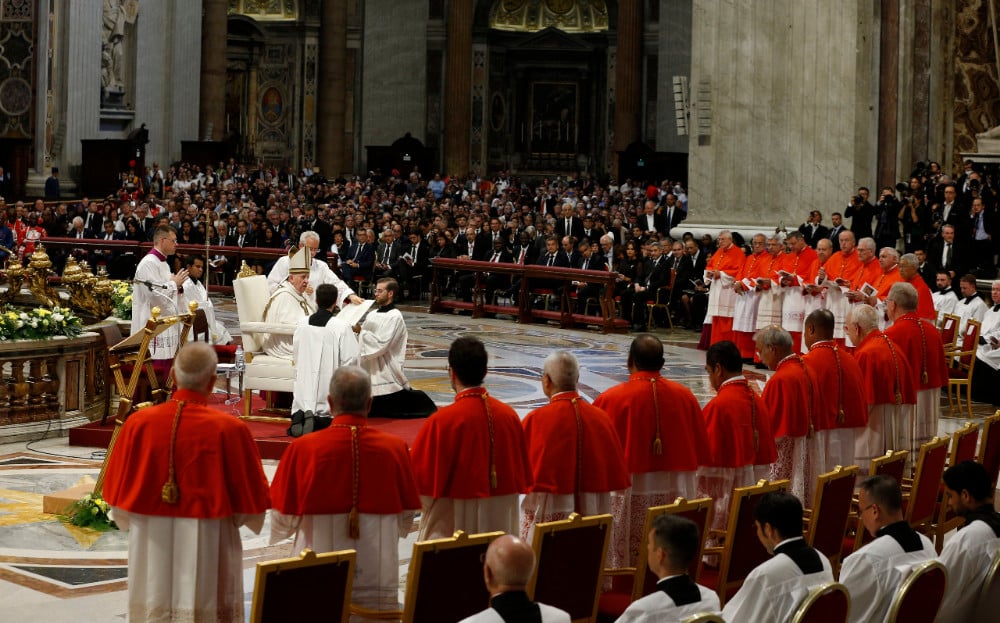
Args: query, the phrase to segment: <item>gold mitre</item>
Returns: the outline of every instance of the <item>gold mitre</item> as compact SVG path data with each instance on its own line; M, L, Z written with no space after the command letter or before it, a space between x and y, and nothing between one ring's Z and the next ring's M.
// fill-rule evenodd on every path
M303 246L297 249L293 246L289 251L289 274L309 274L310 270L311 259L308 248Z

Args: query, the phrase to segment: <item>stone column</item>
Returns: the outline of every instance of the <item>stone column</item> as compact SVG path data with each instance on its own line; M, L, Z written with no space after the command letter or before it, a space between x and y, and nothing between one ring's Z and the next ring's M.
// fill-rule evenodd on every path
M206 138L217 142L223 138L225 130L225 96L226 74L227 22L227 0L204 0L203 5L202 47L200 85L200 119L198 140ZM211 125L211 135L207 132Z
M462 176L468 171L470 156L472 47L472 0L449 0L447 18L447 39L445 77L445 104L444 109L446 122L444 136L444 160L446 174Z
M630 144L640 138L640 124L642 77L642 42L643 38L642 15L642 6L640 0L620 0L618 15L617 52L615 87L615 151L622 151ZM617 154L615 154L615 168L617 172Z
M880 0L880 13L881 23L879 52L880 58L879 64L878 115L878 125L877 184L879 188L886 186L894 186L897 180L897 121L898 117L897 102L899 79L899 0Z
M317 163L324 176L333 178L344 172L345 152L345 137L347 42L347 0L323 0L319 41L319 62L317 124Z

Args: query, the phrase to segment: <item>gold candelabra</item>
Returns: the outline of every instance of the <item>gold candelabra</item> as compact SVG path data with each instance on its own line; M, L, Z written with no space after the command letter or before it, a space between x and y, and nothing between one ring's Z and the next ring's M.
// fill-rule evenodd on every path
M68 303L71 308L99 319L107 317L113 309L112 295L113 287L103 267L95 276L85 261L78 262L71 256L67 259L62 278L62 282L70 296ZM59 294L49 283L49 277L53 275L52 264L42 245L38 245L30 257L28 267L22 267L19 262L11 262L6 271L8 290L0 295L0 307L11 303L25 285L39 304L50 308L67 305L60 298Z

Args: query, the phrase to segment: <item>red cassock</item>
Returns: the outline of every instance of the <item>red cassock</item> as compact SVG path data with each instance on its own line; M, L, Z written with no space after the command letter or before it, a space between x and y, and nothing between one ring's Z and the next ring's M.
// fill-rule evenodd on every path
M352 415L338 415L330 428L295 439L283 454L271 486L272 507L286 515L328 515L349 513L353 506L353 475L357 467L357 509L359 513L378 514L393 514L416 509L421 506L406 444L401 438L366 426L368 418ZM354 453L352 437L357 434L357 458Z
M844 279L852 284L860 277L863 267L856 250L852 250L850 254L846 254L842 251L835 252L827 261L824 265L828 278L832 280ZM876 260L875 267L880 266Z
M703 409L710 454L705 466L734 468L752 465L769 465L777 460L777 451L773 436L769 433L772 429L770 413L762 398L754 394L745 378L723 384L716 395Z
M866 282L878 289L882 281L885 281L885 274L878 260L872 259L867 263L861 264L861 271L857 278L852 281L852 289L859 290Z
M261 514L269 507L268 483L262 468L259 453L247 426L239 420L207 406L203 394L182 389L176 391L170 401L137 411L125 421L108 462L103 489L104 499L111 505L130 512L152 516L215 519L241 514ZM174 448L175 478L178 494L177 503L166 503L162 497L163 486L168 480L171 431L180 401L185 403L178 423Z
M901 281L898 266L887 272L883 272L879 276L876 282L871 283L877 288L877 298L880 300L884 300L887 296L893 284Z
M700 406L689 388L662 377L658 372L637 371L632 374L629 381L610 388L596 398L594 405L610 414L619 440L623 446L629 473L646 473L664 471L694 471L710 459L707 434ZM654 447L659 430L662 453L657 453ZM656 392L654 401L653 387Z
M742 249L733 244L727 249L717 249L707 263L706 270L723 272L735 278L740 276L746 257ZM720 341L733 339L733 316L714 316L711 320L711 343L716 343ZM721 287L721 279L716 279L713 287Z
M816 430L816 382L811 373L802 363L798 355L792 355L779 362L774 374L764 386L762 397L771 417L772 433L775 440L784 437L805 437L810 434L810 429Z
M918 294L917 316L933 321L937 320L937 313L934 307L933 296L928 286L919 274L909 280L902 280L914 286Z
M602 410L588 403L574 391L560 393L553 396L550 403L529 413L523 422L524 434L534 482L530 492L557 494L598 493L625 490L631 485L622 449L617 439L610 417Z
M885 333L900 349L909 363L914 384L917 390L940 388L947 383L948 376L942 338L937 328L930 322L919 317L918 313L908 313L896 319L892 326L886 328Z
M805 247L801 252L797 253L792 252L784 255L782 266L780 268L786 272L793 274L807 280L809 275L812 274L812 280L815 281L815 271L818 270L819 260L817 252L812 247Z
M858 428L868 425L868 405L865 399L865 394L859 390L864 383L860 367L853 355L837 345L836 341L828 340L814 343L809 352L801 356L817 381L816 389L818 401L816 415L817 430L825 430L841 428Z
M454 403L435 412L422 426L412 446L411 456L420 494L435 498L469 499L526 493L530 485L530 465L527 458L520 419L511 407L488 395L484 387L465 389L456 395ZM495 483L491 482L494 473Z
M882 332L874 329L859 344L854 353L860 367L864 381L866 402L870 405L887 404L916 404L916 391L909 363L903 350Z

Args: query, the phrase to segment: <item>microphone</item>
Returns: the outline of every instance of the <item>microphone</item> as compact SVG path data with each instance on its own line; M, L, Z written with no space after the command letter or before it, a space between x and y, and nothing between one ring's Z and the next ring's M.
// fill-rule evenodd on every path
M138 283L146 286L151 292L155 289L153 288L166 290L169 289L169 286L161 284L157 284L146 280L133 280L133 283Z

